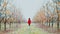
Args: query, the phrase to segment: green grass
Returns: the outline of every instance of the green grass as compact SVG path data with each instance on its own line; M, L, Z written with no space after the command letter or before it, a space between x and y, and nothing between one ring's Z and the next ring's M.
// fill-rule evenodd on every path
M21 23L21 28L19 28L15 31L8 33L9 34L51 34L53 33L49 33L40 28L36 27L36 24L33 23L29 28L28 24L24 23L22 25Z
M32 24L30 27L30 30L29 27L27 24L24 24L21 29L20 32L22 34L49 34L49 33L40 28L34 27L36 26ZM50 34L51 34L51 33L50 32Z

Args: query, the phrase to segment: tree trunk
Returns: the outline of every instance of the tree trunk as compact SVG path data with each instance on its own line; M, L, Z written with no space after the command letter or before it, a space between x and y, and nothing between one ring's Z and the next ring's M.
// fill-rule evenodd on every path
M59 17L58 15L57 24L57 28L59 31Z
M48 21L49 23L49 28L50 26L50 20Z
M47 21L47 26L48 24L48 19Z
M5 18L4 27L5 32L6 30L6 24L7 20Z
M48 20L49 26L50 28L50 20Z
M59 23L57 23L57 28L59 31Z
M11 27L11 21L10 23L10 29Z
M52 22L52 28L53 26L53 20Z
M53 26L53 17L52 19L52 28Z
M4 29L6 32L6 21L4 24Z
M1 29L1 21L0 23L0 31Z

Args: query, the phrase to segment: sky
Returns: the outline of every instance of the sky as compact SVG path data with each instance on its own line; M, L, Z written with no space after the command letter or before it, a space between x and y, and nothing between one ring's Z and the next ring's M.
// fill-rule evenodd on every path
M40 9L42 5L43 7L43 3L44 4L49 0L17 0L13 1L13 4L18 8L19 8L24 18L28 19L30 16L31 20Z

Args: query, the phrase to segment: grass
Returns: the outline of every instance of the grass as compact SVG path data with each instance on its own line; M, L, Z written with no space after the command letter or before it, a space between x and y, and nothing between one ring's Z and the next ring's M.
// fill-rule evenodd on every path
M6 34L51 34L53 33L49 33L40 28L36 27L36 24L32 23L34 24L31 24L30 28L27 23L23 23L22 25L21 23L21 28L16 28L18 29L12 32ZM20 25L19 24L19 26L20 26Z
M40 28L34 27L36 26L32 24L30 27L30 30L29 27L27 24L24 24L20 31L21 34L49 34L49 33ZM51 34L51 33L50 32L50 34Z

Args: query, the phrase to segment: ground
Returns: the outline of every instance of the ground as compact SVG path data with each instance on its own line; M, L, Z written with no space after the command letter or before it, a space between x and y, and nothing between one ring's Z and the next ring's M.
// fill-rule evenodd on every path
M38 28L36 25L38 24L32 23L30 27L29 27L27 23L22 23L18 26L21 26L15 30L5 34L54 34L52 33L48 33L46 30L45 32L42 28Z

